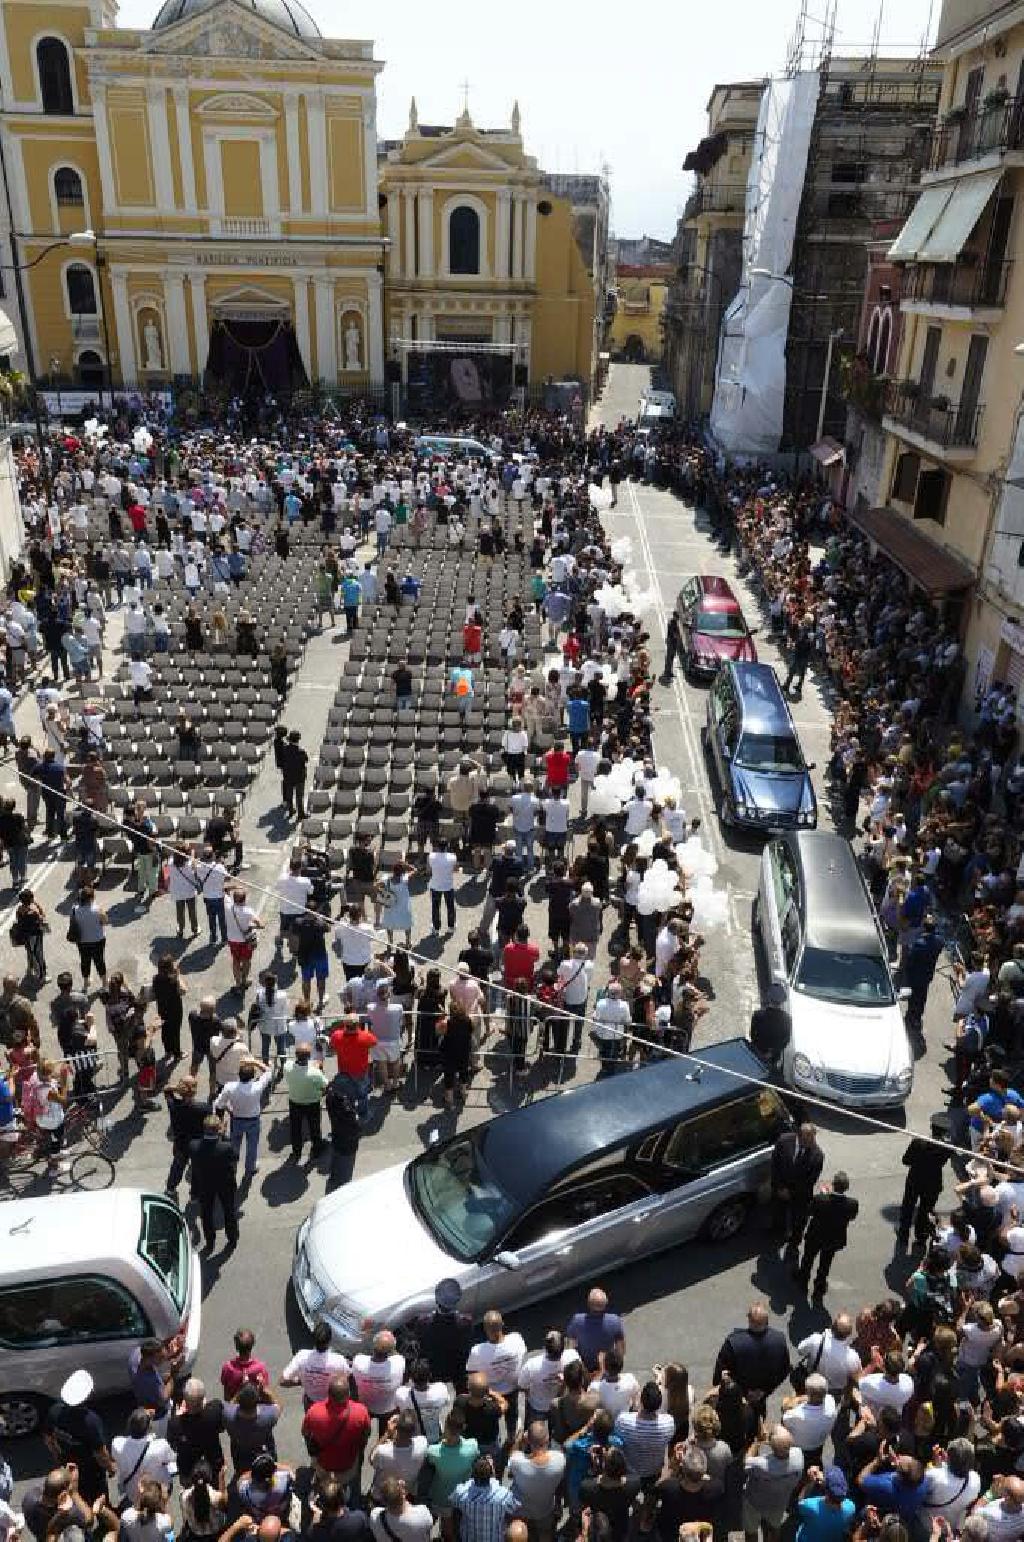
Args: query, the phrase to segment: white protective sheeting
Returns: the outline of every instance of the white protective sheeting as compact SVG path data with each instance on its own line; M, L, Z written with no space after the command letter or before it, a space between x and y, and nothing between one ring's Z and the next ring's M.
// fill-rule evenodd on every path
M950 184L927 188L921 192L910 214L895 241L888 251L887 256L889 261L912 261L917 259L920 249L944 211L952 195L953 189Z
M9 357L17 353L19 349L17 332L7 312L0 308L0 357Z
M965 178L955 184L950 200L919 250L918 261L934 263L950 263L956 261L980 219L1000 180L1002 173L997 169Z
M756 456L777 452L782 434L786 368L785 349L792 295L790 283L781 279L789 270L811 134L820 86L818 71L805 71L788 78L769 80L762 96L747 187L741 286L723 319L710 424L713 435L727 455Z

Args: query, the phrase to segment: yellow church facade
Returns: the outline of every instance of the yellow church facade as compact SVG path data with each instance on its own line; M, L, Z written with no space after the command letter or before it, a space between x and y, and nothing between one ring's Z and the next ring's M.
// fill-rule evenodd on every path
M1 173L0 250L5 268L20 267L20 294L7 273L6 303L18 328L29 371L44 385L51 376L79 386L154 389L197 378L233 391L252 385L276 390L316 382L355 391L385 381L385 357L406 361L410 344L447 337L506 345L532 378L591 375L594 288L573 237L570 205L546 192L514 124L507 132L476 131L466 115L444 133L411 129L396 146L378 146L375 83L382 66L369 41L325 39L298 0L166 0L148 31L117 28L114 0L0 0Z

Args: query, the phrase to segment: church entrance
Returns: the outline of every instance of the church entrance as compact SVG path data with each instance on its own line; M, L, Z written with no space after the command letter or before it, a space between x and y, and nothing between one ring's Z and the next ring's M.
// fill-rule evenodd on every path
M291 319L287 316L238 316L226 314L213 318L206 374L210 383L223 389L228 395L248 398L270 394L276 397L286 397L309 384Z

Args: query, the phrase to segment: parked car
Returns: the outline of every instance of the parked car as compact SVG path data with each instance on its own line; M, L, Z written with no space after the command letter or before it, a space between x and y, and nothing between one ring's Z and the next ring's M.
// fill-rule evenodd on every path
M872 901L849 841L830 832L790 832L768 841L762 856L755 915L768 969L789 1019L789 1041L780 1060L783 1078L790 1086L857 1106L886 1106L904 1103L912 1088L914 1063L899 998L893 982L887 951Z
M762 663L727 661L720 667L708 696L705 742L720 792L719 812L722 823L769 833L781 829L816 827L817 807L810 775L813 765L806 764L788 705L772 666Z
M101 1395L127 1390L130 1384L129 1359L132 1349L146 1339L181 1339L185 1370L192 1366L199 1348L202 1292L199 1261L180 1210L166 1195L124 1188L13 1199L2 1206L3 1246L0 1250L0 1439L29 1435L37 1429L43 1412L72 1372L85 1369Z
M694 678L712 679L724 660L756 661L757 656L752 633L747 624L738 600L726 579L715 575L696 575L684 584L677 597L676 608L683 639L683 663L687 673Z
M791 1118L779 1096L739 1078L763 1078L766 1068L744 1041L736 1039L702 1051L700 1071L677 1061L661 1062L558 1094L497 1117L429 1148L414 1159L345 1185L319 1201L297 1234L292 1280L299 1309L308 1325L325 1318L339 1347L355 1349L383 1324L397 1327L432 1306L434 1289L442 1278L455 1277L462 1289L462 1308L478 1318L487 1308L514 1309L699 1235L718 1241L735 1236L768 1180L772 1144Z

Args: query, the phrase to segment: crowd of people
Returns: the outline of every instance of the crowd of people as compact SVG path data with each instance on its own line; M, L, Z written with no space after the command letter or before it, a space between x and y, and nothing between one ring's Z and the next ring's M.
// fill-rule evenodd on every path
M27 961L0 989L0 1143L31 1139L58 1166L67 1107L109 1079L169 1113L169 1193L187 1191L207 1250L238 1245L240 1201L264 1157L266 1122L287 1119L286 1162L332 1152L333 1181L345 1181L360 1139L383 1119L395 1093L460 1105L487 1056L517 1077L563 1082L590 1056L603 1075L688 1045L709 1001L679 847L700 832L657 770L652 741L653 643L601 518L595 487L634 477L669 485L702 508L755 582L791 661L786 690L799 692L811 667L835 686L831 776L836 815L855 840L911 997L909 1021L923 1045L924 1008L953 916L964 914L954 1025L952 1133L973 1150L951 1214L936 1218L950 1150L927 1138L911 1141L896 1243L919 1250L903 1298L844 1313L791 1349L760 1302L721 1348L710 1387L698 1398L682 1361L646 1368L628 1355L625 1326L600 1292L534 1349L489 1311L481 1335L459 1311L458 1286L442 1282L435 1313L346 1362L325 1327L274 1376L241 1328L216 1397L181 1368L179 1345L144 1344L130 1368L136 1411L111 1439L84 1372L71 1379L46 1421L55 1468L14 1507L0 1468L0 1536L124 1533L129 1542L301 1535L314 1542L549 1541L558 1526L598 1542L726 1535L922 1542L929 1534L995 1542L1024 1538L1024 1355L1016 1257L1024 1255L1024 1186L1014 1176L1024 1132L1013 1064L1024 985L1024 922L1014 701L998 683L985 696L972 732L954 719L964 664L958 637L810 482L722 466L687 428L641 437L630 424L592 432L544 412L472 424L496 457L485 465L434 452L356 411L299 425L263 416L257 436L195 428L142 434L125 418L97 440L64 436L44 472L32 448L18 458L30 543L7 588L0 734L19 774L18 796L0 801L0 839L17 905L10 937ZM300 835L259 914L235 810L214 810L188 850L162 838L144 800L118 808L93 678L111 667L111 617L141 702L149 659L170 645L153 586L188 591L184 646L253 654L261 618L245 610L248 561L268 543L285 556L300 527L323 536L315 583L322 622L355 635L379 605L418 604L416 549L436 536L500 561L510 507L527 511L531 588L492 639L469 606L447 684L461 711L482 669L501 674L507 710L500 772L467 754L447 781L418 795L408 849L388 866L372 838L352 837L336 895ZM831 1264L858 1212L845 1172L828 1178L813 1129L802 1127L776 1148L771 1218L800 1288L823 1300ZM82 981L63 968L49 989L45 938L56 919L31 888L32 870L73 835L69 923ZM180 949L160 947L144 979L107 965L108 941L171 902ZM112 923L99 858L109 815L131 839L132 921ZM312 751L282 727L274 744L283 813L304 820ZM219 998L178 966L199 927L202 897L211 967L229 949L233 991ZM273 1430L290 1396L301 1397L307 1463L298 1471L278 1460ZM678 900L660 910L639 902L654 863L678 880ZM626 762L631 788L614 813L592 791ZM394 660L395 721L412 692L408 666ZM180 759L198 758L197 722L182 714ZM526 612L543 622L541 655L526 649ZM450 941L467 903L474 919L464 945ZM431 922L418 927L413 903L425 885ZM14 711L38 713L39 729L19 734ZM447 926L434 959L414 945Z

